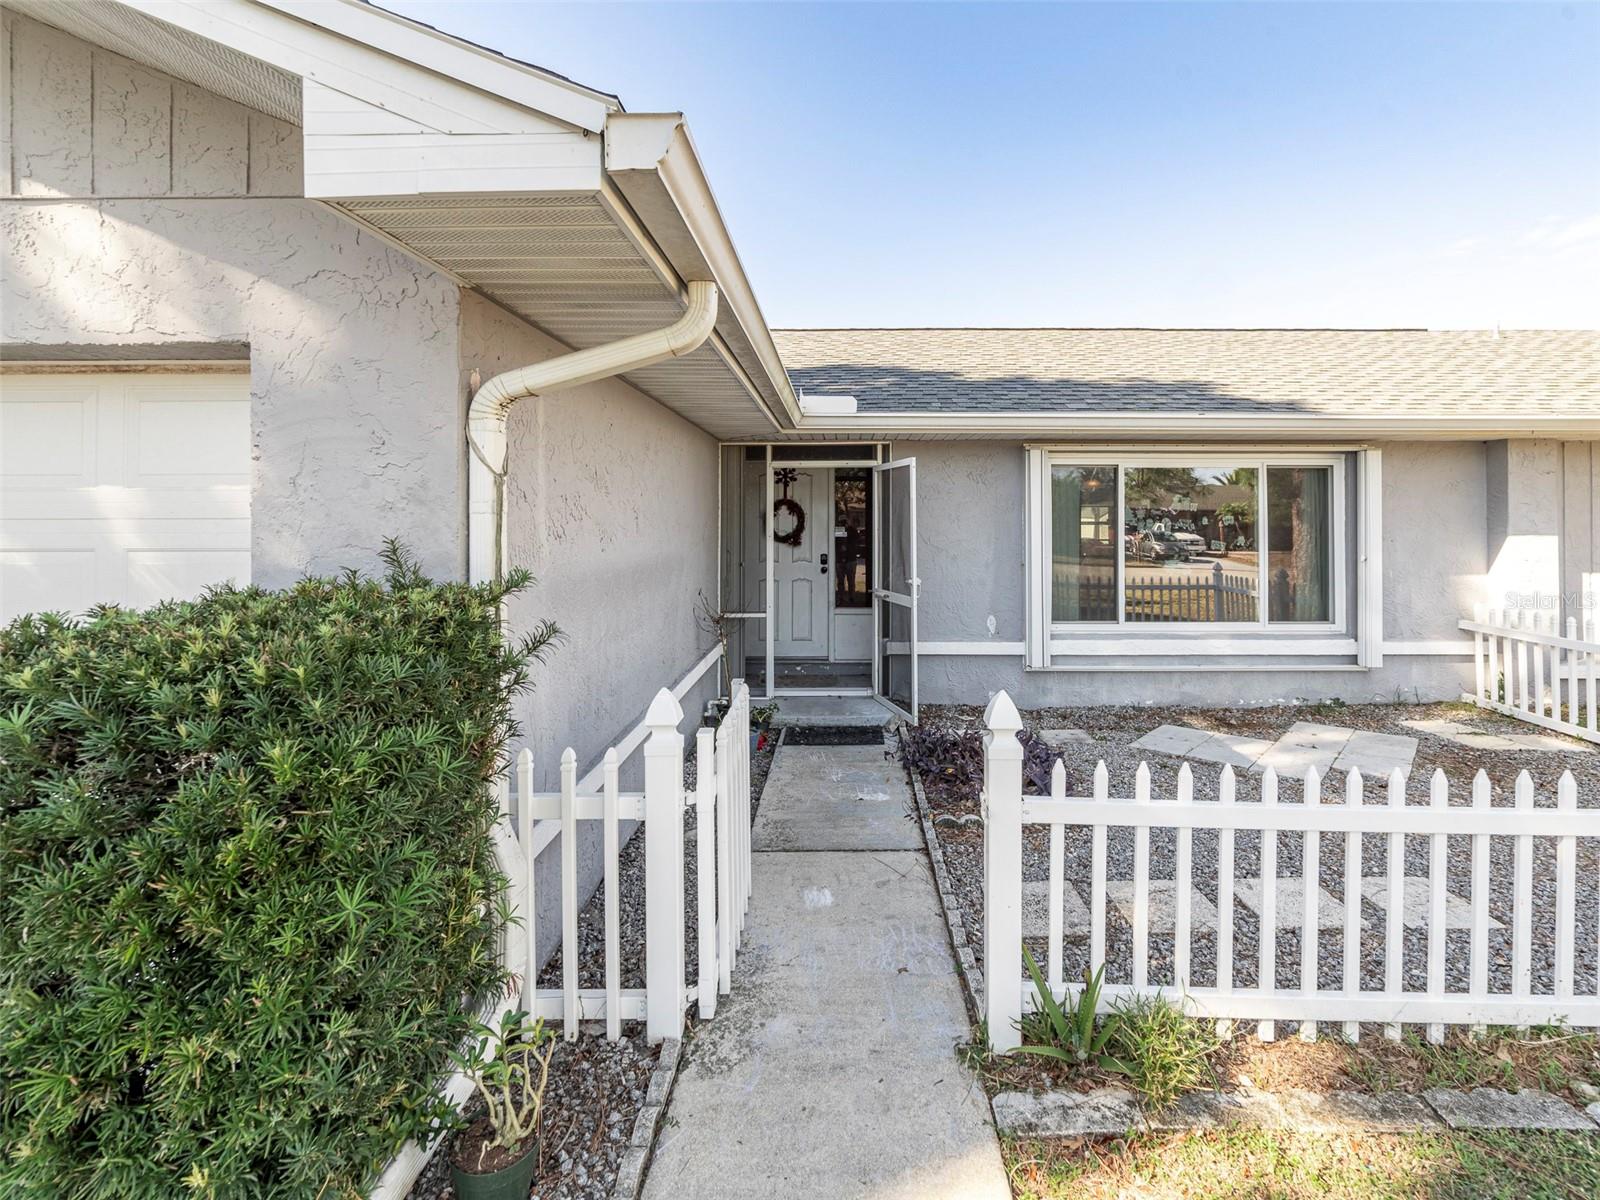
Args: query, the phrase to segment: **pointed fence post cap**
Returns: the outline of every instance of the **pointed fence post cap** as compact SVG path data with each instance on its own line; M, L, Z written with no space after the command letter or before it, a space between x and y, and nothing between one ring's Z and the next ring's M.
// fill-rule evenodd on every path
M681 706L669 689L663 687L656 694L646 714L645 725L651 729L676 729L683 715Z
M985 711L984 722L989 729L997 733L1006 732L1015 733L1024 727L1018 710L1006 691L1002 689L992 697Z

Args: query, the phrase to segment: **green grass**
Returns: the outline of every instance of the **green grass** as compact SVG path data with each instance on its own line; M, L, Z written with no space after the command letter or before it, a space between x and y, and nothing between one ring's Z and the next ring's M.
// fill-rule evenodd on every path
M1441 1200L1589 1200L1600 1195L1600 1135L1562 1133L1377 1135L1318 1135L1276 1131L1232 1130L1200 1134L1144 1135L1102 1142L1005 1140L1002 1148L1018 1200L1105 1200L1132 1195L1144 1200Z

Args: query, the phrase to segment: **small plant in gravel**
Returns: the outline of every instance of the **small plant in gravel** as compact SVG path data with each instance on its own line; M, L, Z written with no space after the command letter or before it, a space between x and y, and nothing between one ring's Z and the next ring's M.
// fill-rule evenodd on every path
M1121 1074L1132 1074L1129 1065L1105 1050L1117 1036L1120 1019L1115 1013L1097 1017L1104 968L1091 975L1086 972L1084 985L1066 1008L1056 1001L1030 950L1023 946L1024 961L1037 993L1038 1008L1024 1017L1019 1025L1022 1041L1019 1052L1058 1060L1077 1070L1094 1069Z
M480 1023L466 1049L451 1057L472 1082L485 1110L482 1116L459 1135L452 1161L452 1173L457 1192L464 1197L475 1193L477 1186L472 1178L512 1172L521 1167L523 1195L538 1165L537 1142L555 1037L541 1019L528 1022L525 1013L505 1013L498 1031Z
M1218 1085L1212 1059L1223 1046L1211 1023L1189 1018L1180 1009L1160 996L1135 997L1117 1007L1108 1047L1124 1068L1124 1073L1149 1104L1160 1110L1185 1092Z

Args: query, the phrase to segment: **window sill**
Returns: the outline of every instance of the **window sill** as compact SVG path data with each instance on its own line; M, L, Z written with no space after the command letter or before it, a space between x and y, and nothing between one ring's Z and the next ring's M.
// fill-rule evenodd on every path
M1234 656L1353 657L1358 653L1357 639L1341 636L1294 636L1290 634L1221 635L1197 636L1185 632L1160 637L1138 636L1108 636L1096 633L1086 633L1070 640L1052 639L1048 648L1052 657L1164 656L1175 657L1226 655Z

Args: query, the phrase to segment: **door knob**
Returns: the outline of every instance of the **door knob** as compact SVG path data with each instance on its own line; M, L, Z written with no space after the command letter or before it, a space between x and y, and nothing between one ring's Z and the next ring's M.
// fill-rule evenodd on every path
M827 573L828 563L828 557L827 553L822 553L819 555L820 569L820 573L825 574Z

